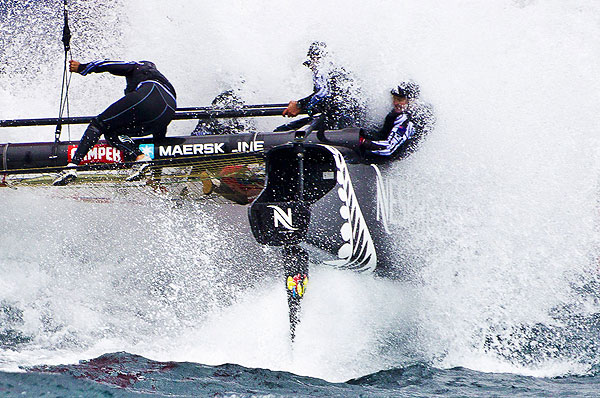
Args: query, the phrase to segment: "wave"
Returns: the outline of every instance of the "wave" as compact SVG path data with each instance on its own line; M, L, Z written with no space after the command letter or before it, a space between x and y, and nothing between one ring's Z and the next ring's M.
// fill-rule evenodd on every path
M598 376L572 376L550 379L504 374L483 373L463 368L439 369L423 363L417 363L400 368L384 370L345 382L333 383L316 378L258 368L249 368L233 364L211 366L188 362L159 362L124 352L115 352L71 365L25 367L24 373L0 373L0 385L8 395L44 393L48 397L83 394L87 397L105 396L194 397L200 396L223 397L426 397L442 395L446 397L486 397L491 395L508 396L552 396L561 394L576 397L593 396L596 392L594 385L598 382Z

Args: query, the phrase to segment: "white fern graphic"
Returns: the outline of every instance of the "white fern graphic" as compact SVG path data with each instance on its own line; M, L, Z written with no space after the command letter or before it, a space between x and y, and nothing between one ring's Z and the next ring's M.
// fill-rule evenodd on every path
M340 229L341 236L345 243L338 249L338 258L341 260L326 261L326 263L342 269L351 269L360 272L373 272L377 264L377 257L373 241L358 202L350 177L347 165L341 153L334 147L326 146L334 156L337 168L338 195L342 203L339 211L342 218L346 221Z

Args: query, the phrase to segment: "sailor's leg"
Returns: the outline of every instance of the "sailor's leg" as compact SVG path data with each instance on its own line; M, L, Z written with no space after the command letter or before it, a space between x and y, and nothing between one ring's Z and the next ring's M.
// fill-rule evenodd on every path
M292 245L283 247L283 256L284 268L286 279L287 296L289 309L290 330L292 341L295 337L295 329L300 320L299 318L300 304L308 284L308 254L300 245Z
M76 151L74 157L73 155L72 163L79 165L88 152L99 140L102 133L98 119L94 118L87 128L79 143Z
M126 159L140 155L139 150L130 137L138 137L152 135L156 138L164 138L167 126L174 116L176 105L175 100L159 85L149 82L140 86L136 91L127 94L104 111L98 118L103 126L102 131L109 142L125 152Z
M124 152L124 158L129 161L137 160L137 157L143 154L136 143L132 139L129 135L136 136L136 132L131 129L127 131L127 135L119 132L113 132L105 133L105 137L108 143L112 146Z
M166 134L167 127L174 117L176 108L176 99L162 86L157 84L153 84L154 90L148 100L144 102L143 106L140 112L142 116L142 124L148 129L154 132L154 139L162 139Z
M77 178L78 174L75 167L81 163L88 152L99 140L99 139L102 134L96 117L88 126L78 145L75 153L71 161L67 166L68 167L57 174L52 184L56 186L63 186L68 184Z
M176 103L174 99L164 88L157 84L150 82L140 86L138 90L125 96L114 109L109 108L103 115L103 120L109 125L104 135L110 143L125 152L126 158L133 159L140 156L141 152L130 137L137 137L153 135L154 141L161 140L166 136L166 130L175 113Z
M103 112L91 121L79 144L73 159L73 163L80 164L87 153L98 141L103 133L112 146L116 141L116 137L115 133L120 130L124 130L135 126L137 118L135 108L142 98L139 93L135 92L126 95L111 105ZM131 147L117 147L126 151L131 150Z
M114 103L98 116L98 120L104 135L109 144L123 151L125 160L133 160L142 153L131 138L131 136L141 136L150 134L150 132L145 132L141 124L140 107L147 101L151 94L150 90L144 90L140 90L129 93Z

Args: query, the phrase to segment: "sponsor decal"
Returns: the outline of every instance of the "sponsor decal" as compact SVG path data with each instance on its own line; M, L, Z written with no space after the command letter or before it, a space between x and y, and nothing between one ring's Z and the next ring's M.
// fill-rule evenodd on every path
M287 229L291 231L295 231L298 229L293 227L293 224L291 208L288 208L286 213L279 206L273 205L266 206L274 210L273 216L274 220L274 228L278 228L281 223L282 227Z
M263 151L264 149L264 141L263 141L255 140L257 141L247 142L238 142L237 145L237 149L233 149L232 151L233 153L242 152L256 152Z
M291 291L293 297L301 298L305 293L308 282L308 275L304 274L298 274L294 276L288 276L287 281L287 287L289 291Z
M324 172L323 173L323 179L326 180L330 180L334 179L335 175L336 174L332 171L326 171Z
M150 157L153 161L155 157L154 154L154 144L140 144L139 147L143 154L149 157Z
M97 163L118 163L123 161L123 155L122 151L110 146L106 144L97 144L88 152L80 164ZM71 162L74 156L77 149L77 145L68 145L68 162Z
M225 143L200 143L196 144L173 145L169 146L159 146L159 157L185 156L200 155L225 153L224 148Z

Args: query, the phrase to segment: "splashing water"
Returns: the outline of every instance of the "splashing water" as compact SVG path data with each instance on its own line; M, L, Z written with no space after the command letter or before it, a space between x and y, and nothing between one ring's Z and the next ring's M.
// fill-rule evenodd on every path
M598 305L597 285L599 134L600 122L596 116L600 95L598 45L600 7L595 2L525 1L381 1L374 4L344 1L294 3L290 1L169 2L138 1L70 1L73 57L82 61L100 58L151 59L177 87L179 106L203 106L223 90L236 88L247 103L285 102L309 94L312 85L309 71L300 65L311 40L325 40L338 61L359 77L374 120L380 120L390 107L388 89L405 77L419 81L423 98L435 106L438 125L417 154L393 167L389 177L396 200L392 227L397 238L398 266L414 268L418 283L391 282L315 267L293 353L287 342L286 309L270 253L236 256L253 245L217 216L217 210L189 204L180 209L164 201L125 205L66 202L22 192L1 192L0 272L1 336L10 336L9 348L0 350L0 366L11 369L19 365L73 361L121 349L158 359L215 363L232 362L340 380L421 360L442 367L462 366L483 371L503 371L546 376L585 372L596 363L593 336ZM60 1L22 1L0 6L0 119L56 116L62 69ZM97 114L122 94L123 80L109 76L72 76L70 115ZM52 140L52 127L2 130L2 142ZM189 122L173 122L169 135L188 134L194 128ZM260 129L270 129L282 121L276 118L257 121ZM70 127L72 140L80 137L83 127Z

